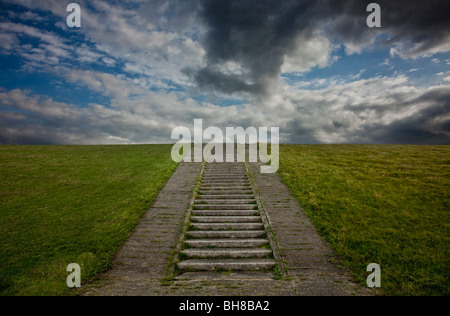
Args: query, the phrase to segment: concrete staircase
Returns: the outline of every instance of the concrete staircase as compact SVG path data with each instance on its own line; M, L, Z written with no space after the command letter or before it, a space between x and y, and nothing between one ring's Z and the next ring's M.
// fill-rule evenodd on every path
M207 163L202 174L200 188L196 193L195 200L188 226L180 253L180 259L177 265L181 272L216 271L264 271L271 270L276 264L254 193L245 165L241 163Z

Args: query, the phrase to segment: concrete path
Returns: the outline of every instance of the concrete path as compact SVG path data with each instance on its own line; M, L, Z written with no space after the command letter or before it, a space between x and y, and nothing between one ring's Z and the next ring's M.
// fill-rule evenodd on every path
M311 223L277 174L260 174L260 163L240 164L214 164L182 163L157 197L156 201L138 224L133 234L117 254L109 271L102 275L97 282L83 286L84 295L144 295L229 296L348 295L372 295L372 290L352 283L349 272L339 262L329 245L319 236Z

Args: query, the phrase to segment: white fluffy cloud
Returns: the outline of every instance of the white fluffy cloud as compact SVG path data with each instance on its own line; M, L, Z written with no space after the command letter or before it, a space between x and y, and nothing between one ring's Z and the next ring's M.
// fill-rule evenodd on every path
M332 56L333 51L337 48L329 39L323 36L318 36L310 38L304 38L303 36L299 36L294 40L295 49L290 52L285 58L284 63L281 69L282 73L288 73L305 72L316 66L322 67L322 68L330 65L334 59Z
M199 103L191 99L181 99L174 93L151 92L134 86L127 80L92 72L80 72L68 75L68 79L87 85L112 98L113 109L94 103L85 108L80 108L21 90L4 91L0 93L0 112L2 143L25 142L39 143L45 140L65 144L75 143L86 144L168 142L173 128L180 126L192 127L194 118L204 118L204 127L213 126L224 128L230 126L279 126L281 133L281 141L307 143L349 143L382 142L389 138L402 143L417 143L420 139L413 132L434 134L437 143L450 136L450 132L445 128L450 122L447 100L450 93L448 86L437 86L418 88L409 84L407 76L392 78L382 77L339 84L319 90L298 89L282 83L277 93L264 104L222 107L207 103ZM400 133L408 128L410 132L407 137ZM129 98L130 93L136 98Z
M414 143L418 142L416 133L428 133L431 139L433 134L437 143L442 143L450 136L450 132L447 127L450 121L448 98L450 94L450 87L443 85L420 87L413 85L405 75L396 77L380 77L364 80L359 80L348 83L343 81L334 85L321 89L311 89L298 88L285 84L280 87L277 95L263 105L268 117L281 124L282 140L286 142L315 143L358 143L387 142L389 138L395 142ZM395 135L396 128L411 131L410 138L403 135Z

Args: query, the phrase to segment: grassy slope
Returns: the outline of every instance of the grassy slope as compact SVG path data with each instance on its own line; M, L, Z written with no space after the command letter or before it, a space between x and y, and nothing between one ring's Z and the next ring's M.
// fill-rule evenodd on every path
M292 192L298 199L322 235L331 243L345 263L354 273L357 279L363 283L369 274L366 270L367 265L372 262L380 264L382 269L382 293L389 295L450 295L449 278L450 272L450 205L449 201L450 183L450 146L316 146L286 145L281 147L280 159L281 165L279 173Z
M67 275L66 268L69 263L79 263L82 267L82 276L84 280L93 277L108 266L115 252L132 230L139 219L147 209L177 166L170 158L171 146L150 146L60 146L18 146L0 146L0 295L61 295L70 293L65 283Z

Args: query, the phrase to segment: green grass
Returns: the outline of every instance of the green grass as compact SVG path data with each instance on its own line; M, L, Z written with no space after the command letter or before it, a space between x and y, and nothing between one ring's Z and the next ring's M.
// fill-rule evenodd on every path
M0 295L67 295L78 293L67 288L66 279L69 273L65 271L68 264L77 263L82 266L82 283L91 280L102 271L108 268L114 255L153 201L160 190L176 168L170 157L171 145L150 145L148 146L0 146Z
M69 263L79 263L82 267L83 284L94 279L100 272L108 268L115 253L129 235L176 167L170 158L171 145L145 146L0 146L0 295L68 295L78 293L66 287L66 268ZM359 282L364 284L367 276L366 268L369 263L380 263L382 270L382 295L449 295L450 255L449 193L450 185L450 146L320 146L282 145L279 172L292 193L296 196L319 231L332 245Z
M337 253L354 274L356 279L364 285L369 272L365 272L368 264L377 263L381 265L382 273L381 295L449 295L450 255L450 205L449 201L450 183L450 146L366 146L362 145L322 146L283 145L280 150L280 175L291 191L301 204L321 235L331 243Z

